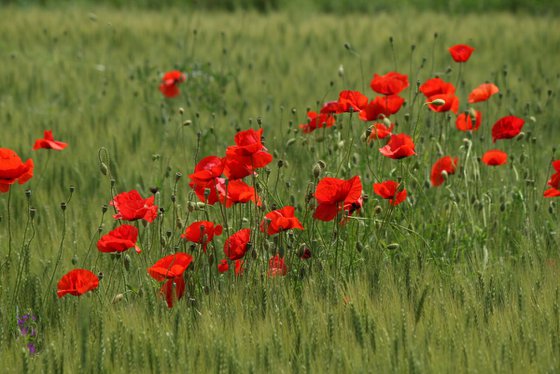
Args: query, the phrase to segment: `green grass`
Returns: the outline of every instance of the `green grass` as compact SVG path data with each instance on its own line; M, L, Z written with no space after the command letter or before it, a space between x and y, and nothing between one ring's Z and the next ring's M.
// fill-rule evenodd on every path
M557 18L496 13L454 16L410 11L342 16L296 12L270 14L121 10L81 7L67 10L3 8L0 14L0 146L16 150L24 160L33 156L37 173L25 186L12 186L8 216L8 194L0 194L0 252L3 262L8 252L8 220L12 228L13 254L0 276L0 363L14 372L152 372L175 371L212 372L557 372L560 368L560 319L558 207L542 197L557 139L560 29ZM183 224L205 218L206 212L186 209L196 200L188 186L188 176L201 156L223 154L237 130L263 126L267 146L276 159L257 179L267 205L295 205L306 229L275 243L259 236L247 273L236 279L230 274L207 281L207 260L196 250L187 294L171 311L157 295L159 285L146 275L146 268L174 249L191 250L179 240L175 214ZM434 115L418 105L408 105L397 116L398 132L409 132L417 121L417 157L398 162L386 159L359 139L367 125L346 115L337 128L302 136L296 125L306 122L306 109L336 98L341 89L359 89L371 97L369 82L373 74L395 69L409 75L412 85L438 74L455 84L458 72L446 49L455 43L469 43L477 48L462 73L464 85L458 85L463 107L470 89L487 80L495 82L504 94L479 107L485 117L481 130L469 139L474 146L467 157L465 137L445 115ZM113 193L136 189L147 196L151 186L159 187L158 201L167 213L141 231L143 254L128 253L131 270L125 271L120 258L98 255L95 245L101 221L105 234L112 226L111 212L101 213ZM359 218L338 229L331 223L313 222L305 196L314 181L311 168L320 158L328 164L322 174L347 178L359 174L369 198ZM504 167L490 169L476 161L491 145L490 126L496 119L511 113L526 118L525 138L497 143L514 158ZM62 274L79 265L105 274L98 291L78 298L55 299L55 285ZM372 194L372 182L401 176L412 198L392 211ZM441 188L425 188L430 169L440 150L459 158L463 168ZM41 353L29 357L16 326L16 310L37 314ZM179 98L165 101L157 89L162 73L177 67L190 74ZM31 146L46 128L71 145L63 152L31 151ZM266 278L266 261L276 249L285 252L290 272L285 278ZM231 231L257 224L253 205L228 210ZM299 260L295 254L302 243L310 247L314 255L307 263ZM222 222L218 207L206 208L211 219ZM100 161L107 165L115 182L100 172ZM69 198L70 185L76 188L64 212L59 204ZM226 232L217 241L218 260ZM28 206L36 209L34 220L28 219ZM414 90L403 93L411 104ZM121 301L112 303L117 294L125 294ZM62 261L55 272L59 249ZM184 176L175 184L176 171ZM33 190L28 201L23 191ZM278 168L280 158L287 166Z

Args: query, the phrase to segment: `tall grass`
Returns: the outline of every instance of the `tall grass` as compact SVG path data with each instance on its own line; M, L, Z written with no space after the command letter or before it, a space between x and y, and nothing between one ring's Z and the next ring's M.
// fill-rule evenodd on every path
M502 14L453 16L411 12L344 16L291 13L274 14L125 11L86 7L63 10L3 8L0 18L0 112L2 145L36 161L36 175L29 183L0 196L0 254L8 253L9 217L14 255L3 265L0 286L0 362L12 372L106 372L179 370L229 372L440 372L445 371L518 372L559 370L558 212L556 204L542 198L555 143L559 79L556 46L560 40L557 18ZM340 229L304 218L305 231L280 243L260 239L259 258L265 262L271 248L281 248L291 260L288 277L268 278L255 269L238 278L228 274L217 278L211 289L194 274L187 296L169 311L145 273L151 259L174 249L179 229L175 217L183 224L206 216L221 217L218 208L197 209L186 179L202 156L223 153L237 129L264 127L267 146L276 159L258 180L269 203L296 205L303 218L314 164L321 158L327 165L323 175L362 175L369 198L361 218ZM359 140L366 127L355 118L346 117L336 130L305 137L296 128L306 121L306 110L336 98L340 89L368 90L371 75L395 69L408 74L413 86L436 74L454 82L458 74L447 53L447 46L466 41L477 49L465 68L458 92L465 98L471 88L487 80L497 83L503 94L485 108L486 119L480 132L471 137L456 133L450 118L425 111L417 118L419 105L407 107L396 120L403 131L420 117L416 159L397 164L382 159L375 148ZM165 210L164 218L142 229L143 255L99 256L95 247L97 239L113 225L106 205L116 193L136 188L145 196L158 187L158 202ZM511 112L527 119L524 138L504 145L513 158L505 168L489 170L477 161L484 149L490 147L489 129L494 120ZM77 298L55 299L55 283L63 273L79 265L104 273L99 291ZM371 184L389 176L404 178L412 198L394 211L372 195ZM426 188L430 166L440 150L461 157L463 168L442 189ZM165 100L157 89L162 73L175 67L190 74L179 99ZM30 356L17 329L16 316L28 312L38 316L39 354ZM48 128L71 146L60 153L30 152L32 141ZM230 216L235 230L256 213L252 206L234 208ZM295 253L302 242L315 254L308 262L299 261ZM205 266L201 256L196 269ZM190 249L179 241L180 250Z

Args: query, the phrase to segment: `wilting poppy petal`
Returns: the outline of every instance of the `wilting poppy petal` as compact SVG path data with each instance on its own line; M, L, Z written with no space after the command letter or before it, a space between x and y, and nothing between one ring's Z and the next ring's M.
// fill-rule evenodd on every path
M46 130L48 131L44 131L44 139L37 139L34 144L33 150L44 149L62 150L67 147L68 144L60 141L55 141L51 130Z

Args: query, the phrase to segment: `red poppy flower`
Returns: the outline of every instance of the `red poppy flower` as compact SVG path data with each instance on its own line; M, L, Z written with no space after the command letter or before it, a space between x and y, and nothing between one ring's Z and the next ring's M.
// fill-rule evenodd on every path
M204 252L206 252L207 244L213 240L214 236L221 235L223 230L222 226L218 224L216 226L213 222L207 221L198 221L191 224L185 231L181 236L183 238L188 241L196 243L201 244Z
M375 73L373 78L370 83L372 90L380 94L385 95L396 95L409 86L408 76L397 72L390 72L382 76Z
M143 199L137 190L131 190L131 191L118 194L110 203L111 206L114 206L118 213L113 216L116 219L120 219L130 221L141 219L143 219L148 222L153 222L157 216L158 207L154 205L154 195L146 199Z
M302 230L304 229L301 223L298 218L294 216L295 208L292 206L287 206L280 209L275 210L266 214L264 219L261 223L260 228L261 232L264 232L266 226L267 228L267 235L273 235L285 230L294 229L298 229Z
M5 148L0 148L0 192L8 192L11 185L17 181L19 184L23 184L29 180L33 175L34 164L32 159L28 159L24 164L20 157L12 150Z
M283 258L278 255L278 254L273 257L269 259L269 267L267 275L270 277L280 276L284 276L286 275L288 270Z
M364 121L374 121L378 120L381 115L387 117L398 112L403 104L405 100L399 96L395 95L390 96L379 96L375 98L362 110L360 112L360 118Z
M325 114L332 114L339 113L339 108L338 101L331 101L324 103L324 104L320 111L320 113Z
M368 102L368 97L358 91L344 90L339 93L338 103L338 108L337 113L343 113L352 111L359 112L367 106Z
M300 124L299 126L304 133L310 133L319 128L323 128L324 127L328 128L334 126L335 122L335 118L331 115L326 113L322 113L318 114L310 110L307 114L308 119L309 119L308 123L304 124Z
M459 44L449 48L449 51L454 61L459 63L463 63L468 61L474 49L473 47L463 44Z
M240 259L236 259L234 264L235 264L234 268L235 276L240 276L244 273L245 269L243 265L244 265L244 260Z
M468 98L468 103L473 103L485 101L489 99L493 95L499 92L498 87L492 83L486 83L480 85L471 92Z
M224 273L228 271L229 269L229 265L227 259L222 259L218 265L217 266L219 273Z
M180 92L177 84L184 82L187 76L179 71L175 70L165 73L162 79L162 83L160 84L159 88L163 95L169 98L172 98L178 96Z
M444 94L448 94L450 95L455 94L455 87L450 83L445 81L440 78L431 78L419 87L420 92L421 92L428 98L437 95Z
M456 128L461 131L476 131L480 127L482 118L481 113L482 112L472 109L467 112L459 114L456 119ZM473 112L475 117L473 124Z
M194 173L189 175L191 181L189 185L195 192L200 201L204 202L211 205L215 204L218 200L218 195L216 189L216 185L224 169L224 163L221 158L214 156L207 156L200 161L195 167Z
M560 195L560 160L557 160L552 162L553 168L555 169L556 173L552 175L550 179L547 183L551 188L546 190L544 193L544 197L550 198L553 197L559 197Z
M250 237L251 231L249 228L245 228L238 231L225 240L224 247L224 252L227 257L232 261L237 260L243 258L245 254L249 248Z
M491 150L486 152L482 157L482 162L490 166L498 166L506 163L507 161L507 154L501 150L495 149L496 150Z
M304 247L299 253L299 255L300 259L305 260L306 260L312 257L312 255L311 251L308 247Z
M242 180L230 180L226 187L225 180L221 180L216 186L219 196L219 201L223 204L228 208L232 206L237 203L246 203L250 201L256 202L257 206L262 206L261 199L255 194L255 190Z
M57 288L57 295L59 299L67 294L79 296L98 287L99 283L98 277L90 271L85 269L74 269L63 276L58 283Z
M439 94L431 96L427 99L428 106L432 111L439 112L444 112L451 111L457 114L459 107L459 101L458 97L454 94ZM443 104L438 105L433 101L439 101L443 100Z
M315 193L315 197L319 204L314 213L313 217L322 221L330 221L334 219L340 210L346 210L349 216L355 211L361 208L363 200L362 195L362 184L359 176L355 176L348 180L327 177L323 178L318 184Z
M415 145L412 139L409 135L403 133L401 134L391 135L389 142L383 147L379 148L380 153L389 158L395 159L399 159L415 155Z
M42 139L37 139L33 147L33 150L44 149L62 150L67 147L67 143L62 142L58 141L55 141L51 130L46 130L48 131L44 131L44 138Z
M373 184L373 189L375 193L384 199L389 199L389 203L394 206L396 206L403 202L407 198L407 193L406 189L399 190L400 185L397 182L390 180L379 183Z
M374 123L371 127L370 125L371 132L368 139L370 141L379 139L383 139L391 135L395 125L394 123L391 123L390 127L387 127L385 124L377 122L379 123Z
M236 159L247 167L252 172L254 169L261 168L269 164L273 158L271 154L267 152L267 149L263 146L261 138L262 138L263 129L262 128L256 131L252 129L239 132L235 135L235 146L229 146L226 151L226 157L229 159Z
M434 187L438 186L444 183L445 179L444 172L448 175L455 173L458 162L458 157L453 158L449 156L444 156L436 161L432 168L431 175L431 182Z
M522 119L512 115L499 119L493 126L492 129L492 138L494 143L500 139L508 139L513 138L518 135L521 131L525 123L526 122Z
M100 252L108 253L115 252L123 252L130 248L134 247L137 253L141 253L141 249L136 244L138 236L138 229L132 225L123 224L102 237L97 243L97 247Z
M174 254L166 256L156 262L152 267L148 268L148 272L151 277L160 282L165 281L160 291L166 297L166 301L169 308L173 307L173 286L175 283L175 294L177 299L181 299L184 294L186 286L183 276L183 274L193 260L192 256L186 253L179 252Z

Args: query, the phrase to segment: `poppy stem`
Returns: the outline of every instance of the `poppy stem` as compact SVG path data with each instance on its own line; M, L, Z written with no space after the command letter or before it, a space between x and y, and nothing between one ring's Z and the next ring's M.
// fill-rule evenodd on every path
M63 228L61 240L59 245L59 249L57 258L53 272L49 281L43 301L43 305L44 304L50 292L49 291L51 287L56 273L62 257L63 251L63 247L65 239L66 233L66 209L62 209L63 223Z

